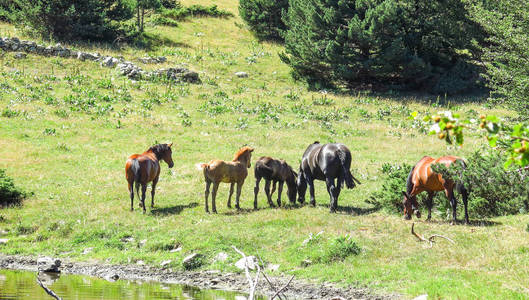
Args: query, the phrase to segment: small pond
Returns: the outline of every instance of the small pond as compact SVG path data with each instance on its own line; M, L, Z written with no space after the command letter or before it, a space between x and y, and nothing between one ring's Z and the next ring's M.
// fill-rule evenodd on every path
M172 284L165 284L157 282L146 282L119 280L112 282L102 279L88 276L63 274L59 276L52 274L44 274L39 277L45 286L46 286L64 300L73 299L93 300L122 299L175 299L226 300L241 300L246 299L244 294L235 292L216 290L202 290L198 288L184 285ZM23 299L41 299L46 300L53 299L41 288L37 282L36 272L5 270L0 269L0 300ZM257 298L263 300L266 298Z

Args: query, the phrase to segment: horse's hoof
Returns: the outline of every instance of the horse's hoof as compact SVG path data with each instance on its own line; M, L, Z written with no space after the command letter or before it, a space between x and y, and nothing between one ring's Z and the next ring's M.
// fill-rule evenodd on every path
M217 214L217 211L215 210L212 211L214 212L212 213Z
M231 209L233 207L231 205L227 205L227 208Z
M316 202L314 201L313 203L312 200L310 204L314 207L316 206Z

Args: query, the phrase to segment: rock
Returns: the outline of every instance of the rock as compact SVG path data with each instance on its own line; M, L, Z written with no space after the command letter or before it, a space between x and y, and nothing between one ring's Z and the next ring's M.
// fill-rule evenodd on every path
M235 295L235 300L246 300L248 299L244 296L237 295L236 297Z
M427 294L423 294L423 295L418 296L413 299L414 300L426 300L428 299L428 295Z
M148 239L143 239L145 240L141 240L139 243L139 246L142 247L146 244L147 240Z
M121 239L119 239L123 242L130 243L135 241L136 240L132 237L125 237Z
M235 263L235 265L238 269L242 270L246 269L245 268L246 265L249 269L253 270L256 268L257 262L255 256L247 256L246 258L242 258Z
M104 276L104 279L110 282L114 282L118 280L119 279L119 275L118 275L114 273L110 274L106 274L108 275Z
M235 75L240 78L247 78L249 76L248 73L241 71L240 72L236 72Z
M160 264L162 268L164 268L169 265L172 261L173 260L168 260L164 261Z
M138 265L145 265L145 262L143 260L139 260L135 263Z
M49 257L42 257L37 260L38 270L40 272L56 272L54 273L60 272L59 268L61 265L61 261L58 259L53 259Z
M88 247L90 248L85 248L81 254L84 255L85 255L92 252L93 248L94 247Z
M223 262L227 260L228 258L228 254L224 252L220 252L215 256L214 260L216 261L220 261Z
M152 64L163 63L167 61L167 58L162 56L160 57L148 57L138 58L138 61L145 64Z
M188 270L194 269L202 265L202 261L203 255L196 253L192 253L194 254L189 255L183 259L182 264L185 269Z
M9 240L7 239L0 239L0 245L5 244L7 244Z
M172 253L178 252L182 251L182 247L178 247L175 249L173 249L168 252Z
M14 54L14 58L17 59L23 59L27 58L27 54L22 52L17 52Z
M217 285L220 281L221 283L221 279L219 278L214 278L210 280L210 284L213 285Z
M118 63L119 61L115 58L111 57L107 57L103 59L101 63L102 66L112 68L110 67L115 67Z

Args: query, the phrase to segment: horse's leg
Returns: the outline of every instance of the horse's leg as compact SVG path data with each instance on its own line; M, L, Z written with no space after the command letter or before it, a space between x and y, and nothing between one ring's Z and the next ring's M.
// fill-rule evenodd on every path
M231 208L231 200L233 192L235 182L231 182L233 183L230 183L230 188L228 201L227 206L229 208Z
M259 191L259 185L261 178L262 177L257 176L256 179L256 183L254 189L254 210L257 210L257 198Z
M242 186L244 182L245 181L240 181L242 182L237 182L237 188L236 201L235 208L238 210L240 210L240 204L239 204L241 192L242 190Z
M276 190L277 181L275 179L273 182L272 189L270 195L271 193L271 198L272 196Z
M265 191L267 198L268 203L270 207L274 207L275 206L272 201L270 189L271 181L267 179L265 179Z
M155 177L152 183L151 196L151 208L154 208L154 204L155 188L157 183L159 179L158 175L156 178Z
M146 213L145 202L147 186L147 184L143 184L142 182L142 190L141 201L141 205L143 209L143 213L145 214Z
M306 192L307 184L305 177L304 178L303 172L300 171L299 175L298 180L299 183L297 188L298 196L298 201L301 205L302 204L305 202L305 196Z
M337 204L337 200L335 196L336 192L335 184L334 183L334 179L326 176L326 182L327 188L330 198L330 212L332 213L336 212Z
M209 213L208 202L208 197L209 197L211 181L207 179L206 180L205 198L205 212L208 213Z
M468 192L464 186L462 184L459 188L459 191L462 196L463 200L464 207L465 213L465 222L468 226L469 223L469 219L467 207L468 203Z
M277 203L278 207L281 207L281 198L284 182L285 181L279 181L278 190L278 194Z
M456 211L457 207L457 203L456 199L454 195L453 189L449 188L445 188L445 192L447 197L450 202L452 210L453 220L450 224L455 225L457 221L456 215L457 213Z
M131 211L133 211L133 204L134 194L134 190L133 181L131 184L129 181L128 188L130 193L131 205Z
M220 182L215 182L213 183L212 198L212 211L213 213L217 213L216 206L216 197L218 189Z
M313 178L309 176L305 175L306 180L309 187L310 197L310 204L314 206L316 206L315 195L314 185Z
M426 204L428 209L428 215L426 220L428 221L431 220L431 212L433 205L433 198L435 194L434 192L428 192L428 196Z

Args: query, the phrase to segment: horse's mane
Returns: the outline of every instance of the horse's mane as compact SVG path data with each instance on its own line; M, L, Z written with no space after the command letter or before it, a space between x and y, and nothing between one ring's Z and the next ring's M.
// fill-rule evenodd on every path
M407 193L410 195L413 189L413 185L414 186L412 181L414 169L415 169L415 166L413 166L407 178Z
M245 147L240 148L235 155L233 161L235 161L239 159L243 154L249 151L253 150L253 148L247 146L243 146Z
M170 148L168 144L158 144L149 148L148 151L150 151L154 153L157 159L161 159L161 155Z

